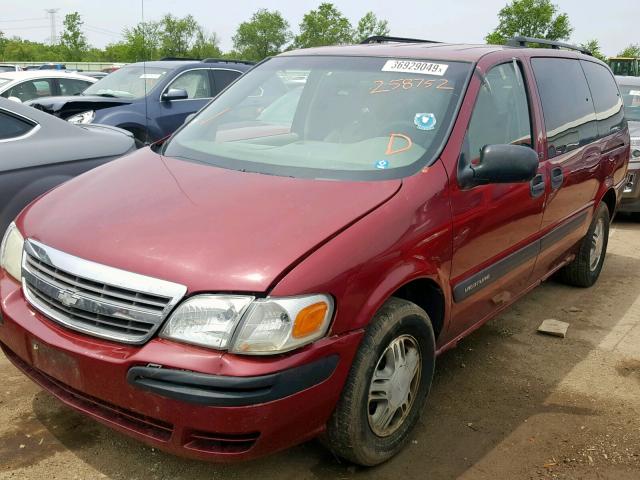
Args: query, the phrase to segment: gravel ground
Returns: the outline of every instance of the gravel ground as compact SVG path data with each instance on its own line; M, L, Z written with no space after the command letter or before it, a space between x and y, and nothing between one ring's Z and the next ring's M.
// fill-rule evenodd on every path
M220 465L179 459L148 448L70 411L26 379L0 354L0 479L256 479L412 478L447 479L640 479L640 224L623 218L613 224L606 263L600 281L591 289L574 289L551 281L542 285L439 359L432 393L422 419L405 450L393 460L371 470L340 463L314 441L262 460L236 465ZM565 339L536 334L536 327L547 317L571 323Z

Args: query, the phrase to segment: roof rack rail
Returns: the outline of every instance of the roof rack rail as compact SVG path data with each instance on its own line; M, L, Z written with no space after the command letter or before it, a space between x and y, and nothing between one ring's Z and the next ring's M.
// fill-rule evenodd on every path
M526 47L528 43L535 43L543 45L549 45L553 49L558 49L562 48L577 51L593 57L592 52L585 48L578 46L562 42L546 39L521 36L516 36L507 41L506 45L516 47Z
M442 42L430 40L422 39L417 39L401 37L385 36L378 35L374 36L371 36L361 41L360 44L369 44L389 42L404 43L442 43Z
M198 58L184 57L174 57L168 56L170 57L166 57L160 58L160 61L200 61L200 59Z
M237 63L250 65L254 65L256 63L252 61L242 60L223 58L207 58L202 60L205 63Z

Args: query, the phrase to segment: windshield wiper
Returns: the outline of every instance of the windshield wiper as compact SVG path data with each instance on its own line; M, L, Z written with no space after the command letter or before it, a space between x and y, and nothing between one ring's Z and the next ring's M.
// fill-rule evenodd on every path
M97 96L111 98L118 98L117 95L115 95L111 93L97 93L99 94L94 94Z

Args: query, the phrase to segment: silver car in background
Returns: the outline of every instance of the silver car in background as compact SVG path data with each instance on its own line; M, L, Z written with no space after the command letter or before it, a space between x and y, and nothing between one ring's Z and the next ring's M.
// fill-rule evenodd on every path
M628 180L625 186L618 212L627 212L640 213L640 77L620 76L616 76L625 108L625 115L628 121L631 139L631 154L628 169Z

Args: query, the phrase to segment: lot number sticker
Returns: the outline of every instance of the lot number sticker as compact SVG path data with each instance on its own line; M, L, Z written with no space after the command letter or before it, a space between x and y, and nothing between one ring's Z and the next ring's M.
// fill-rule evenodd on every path
M429 62L406 60L388 60L382 68L382 71L389 72L415 73L420 74L443 76L449 65Z

